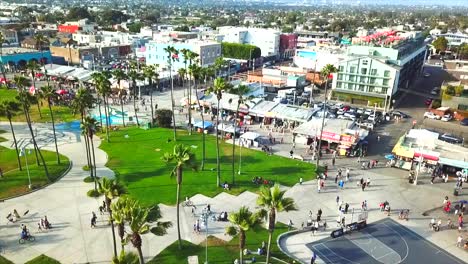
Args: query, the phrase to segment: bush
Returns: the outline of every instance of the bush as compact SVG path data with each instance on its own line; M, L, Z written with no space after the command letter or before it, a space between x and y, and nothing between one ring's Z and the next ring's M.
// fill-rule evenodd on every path
M93 183L94 181L94 177L88 176L86 177L82 180L86 183ZM96 179L99 180L99 178Z
M90 197L95 198L100 196L100 194L97 190L93 189L92 189L87 192L87 196Z
M26 264L60 264L60 262L54 259L49 257L42 254L42 255L39 256L25 263Z
M222 42L222 53L223 57L227 58L240 59L247 60L251 59L258 58L261 56L261 50L257 46L246 44L232 43L226 42Z
M85 171L89 171L90 170L88 165L86 165L82 167L82 170Z
M172 124L172 111L167 109L159 109L157 110L155 115L157 124L159 127L170 128Z

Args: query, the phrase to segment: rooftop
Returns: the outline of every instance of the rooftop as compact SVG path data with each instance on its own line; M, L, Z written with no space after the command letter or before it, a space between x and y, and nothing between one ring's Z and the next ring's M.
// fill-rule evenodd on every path
M40 52L40 51L33 49L24 48L20 47L4 47L2 50L4 56L9 55L25 53L33 53Z

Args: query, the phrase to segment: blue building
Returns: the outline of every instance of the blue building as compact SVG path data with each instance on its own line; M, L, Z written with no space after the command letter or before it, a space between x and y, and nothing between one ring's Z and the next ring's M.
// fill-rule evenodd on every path
M151 65L158 64L160 67L167 68L168 56L167 52L163 50L169 46L173 46L177 50L187 49L199 54L198 60L200 61L200 66L205 67L214 64L216 58L221 57L221 44L216 42L210 42L194 40L190 40L185 42L150 42L146 44L146 52L145 56L146 60L146 63ZM173 69L176 70L180 68L184 68L184 59L183 54L179 51L178 60L173 63Z
M7 70L20 69L26 66L27 62L31 61L42 62L46 64L51 62L52 60L51 54L49 50L40 51L31 49L19 48L3 48L3 53L0 57L0 62L4 65Z

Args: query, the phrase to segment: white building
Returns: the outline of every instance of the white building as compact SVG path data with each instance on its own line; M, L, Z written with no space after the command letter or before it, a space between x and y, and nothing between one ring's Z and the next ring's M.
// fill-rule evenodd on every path
M448 46L459 46L465 43L468 43L468 34L463 34L465 33L459 31L455 33L451 33L439 34L435 36L438 37L445 37L448 41Z
M250 44L259 47L261 50L261 55L266 57L271 56L279 56L280 38L280 31L275 30L271 29L255 28L235 27L227 26L225 27L219 27L218 30L219 33L223 42L228 42L246 44Z
M338 68L339 63L349 57L346 54L346 50L339 47L321 47L315 46L310 48L300 49L296 50L295 56L293 57L293 61L296 66L302 69L308 70L319 71L327 64L331 64Z
M18 46L19 44L17 31L12 29L9 29L1 28L0 31L5 39L6 43L3 43L3 45L14 46Z

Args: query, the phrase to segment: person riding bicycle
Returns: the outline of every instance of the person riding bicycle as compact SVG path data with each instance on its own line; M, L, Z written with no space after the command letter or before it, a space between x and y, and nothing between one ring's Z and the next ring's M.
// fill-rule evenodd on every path
M28 237L28 232L23 230L22 232L21 230L21 239L27 239Z

